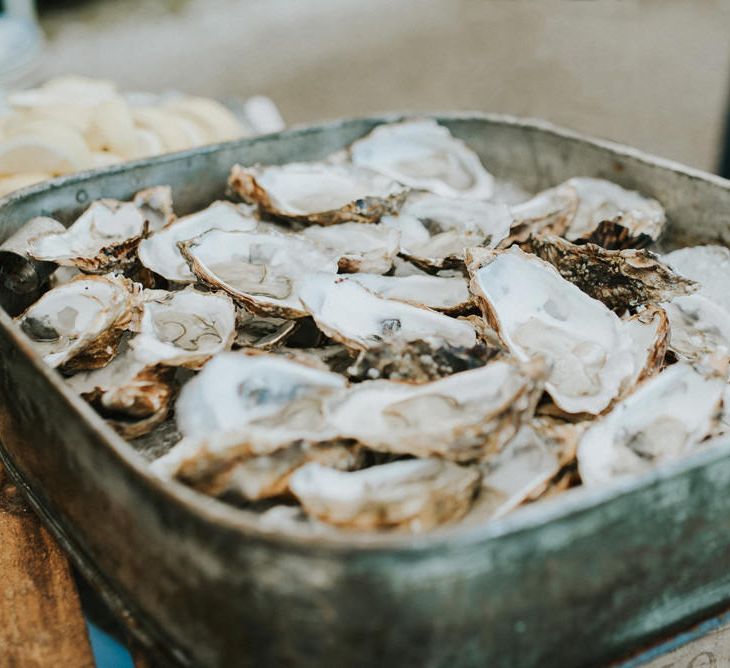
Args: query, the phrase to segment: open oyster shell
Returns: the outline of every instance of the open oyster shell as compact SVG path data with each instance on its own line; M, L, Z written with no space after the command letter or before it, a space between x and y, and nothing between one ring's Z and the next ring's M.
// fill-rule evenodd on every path
M620 476L645 472L660 462L679 457L695 450L701 441L710 435L719 423L726 380L726 369L702 369L680 361L644 383L631 395L615 406L610 413L591 426L582 437L578 450L579 472L584 485L593 486L604 484Z
M189 459L176 472L177 479L202 492L213 496L232 495L251 501L273 498L289 493L289 484L292 474L307 463L314 462L336 469L349 470L357 467L360 460L360 450L341 444L313 444L297 441L288 446L268 454L241 456L241 447L229 449L218 458L208 458L203 466Z
M321 429L322 421L317 401L346 387L347 383L342 375L312 368L275 355L250 355L237 352L219 354L206 365L200 373L183 387L176 405L176 418L180 432L187 437L207 437L216 432L228 432L260 426L271 427L270 441L277 441L274 425L282 431L310 428L315 437L324 435ZM272 417L272 426L267 420Z
M36 260L54 262L61 265L74 266L88 273L102 273L130 262L141 239L147 234L148 224L142 212L132 202L119 202L112 200L102 200L93 203L68 229L62 232L42 235L29 240L29 255Z
M349 150L353 164L377 171L412 188L430 191L440 196L484 200L489 199L494 191L494 178L482 165L476 153L463 142L452 135L448 129L429 119L418 119L378 126L368 136L353 143Z
M148 230L151 234L160 230L173 222L175 218L172 199L172 191L170 186L157 186L145 189L136 193L133 199L133 203L141 212L148 224Z
M542 437L529 425L524 425L503 450L479 466L481 474L481 483L478 496L470 513L466 518L467 522L481 522L503 516L545 488L546 484L560 471L560 459L557 447Z
M314 226L306 228L301 232L304 237L318 244L335 255L338 259L339 270L343 273L365 272L375 274L384 274L392 268L394 259L400 250L400 235L398 231L378 224L364 225L357 223L343 223L338 225L325 227Z
M697 361L706 355L724 351L730 354L730 314L715 302L700 293L681 297L663 305L668 316L670 327L670 340L669 349L680 358Z
M346 277L381 297L401 301L450 314L458 314L468 309L472 304L472 299L468 287L468 283L463 276L453 277L446 277L427 275L399 276L384 276L361 273Z
M409 195L398 216L384 217L383 224L400 232L401 255L423 269L433 272L446 268L463 266L464 248L472 246L495 247L507 237L514 220L507 205L471 200L457 199L420 192Z
M237 165L233 166L229 179L229 186L245 201L257 205L261 213L277 218L309 224L328 225L350 222L357 223L376 223L384 215L397 212L407 192L401 186L379 174L347 165L336 165L324 163L290 163L285 165L244 167Z
M198 237L211 230L238 231L252 231L257 227L257 221L251 216L252 210L244 205L235 205L228 202L218 201L201 211L178 219L145 239L140 243L138 251L139 258L143 266L173 283L194 283L196 278L181 253L178 244Z
M475 330L468 322L454 319L440 313L392 299L386 299L371 292L352 279L321 274L305 279L299 294L302 302L321 330L330 337L355 349L366 349L383 341L412 341L420 339L431 339L440 340L455 346L472 347L477 343Z
M459 373L437 381L417 385L381 380L362 383L343 394L333 396L327 402L327 422L339 436L352 439L374 450L395 454L407 454L423 457L435 456L461 462L485 459L502 448L516 433L522 423L530 419L543 389L544 365L537 361L525 366L505 361L492 361L484 366Z
M572 241L590 236L603 221L611 221L624 227L633 238L640 240L643 234L655 241L660 236L666 223L666 215L660 203L635 191L625 189L614 183L601 179L585 177L576 177L568 180L565 184L573 187L577 192L579 203L572 221L565 234L566 238ZM594 236L593 241L599 241Z
M46 293L23 313L16 320L36 350L50 367L57 367L66 372L98 368L107 364L115 355L123 332L133 326L138 316L138 292L130 281L110 276L91 276L77 278Z
M470 508L479 480L478 471L437 459L417 459L389 463L353 472L344 472L316 463L307 464L294 473L289 483L292 491L299 500L307 513L320 520L345 528L365 530L406 526L413 532L428 530L446 522L462 517Z
M699 286L692 281L674 272L655 255L648 251L632 249L622 250L607 250L594 244L576 245L558 236L532 236L525 244L525 249L553 265L564 278L577 286L584 292L619 313L644 305L663 302L694 292Z
M313 243L300 237L288 234L245 232L226 232L213 230L196 239L180 244L181 251L197 277L211 287L223 290L255 313L287 318L300 318L309 315L301 300L304 280L314 272L330 272L334 276L337 271L337 260Z
M511 211L513 223L508 237L502 240L499 247L506 248L515 243L525 242L532 235L541 234L562 235L566 230L574 218L578 205L578 196L576 190L571 185L563 185L543 191L526 201L512 206Z
M551 365L546 388L558 408L568 414L588 413L599 414L618 396L621 389L635 372L633 342L622 321L602 303L590 297L562 277L552 265L513 246L507 251L471 250L469 256L472 292L479 298L486 319L496 329L507 348L520 360L526 361L540 355Z
M139 334L129 343L137 358L148 365L162 363L168 366L182 366L198 368L214 355L229 349L235 336L236 311L231 299L223 293L202 293L190 287L178 292L168 292L161 290L149 290L144 293L144 305Z
M705 245L679 249L664 255L662 259L673 269L688 279L695 281L700 285L699 294L714 302L730 314L730 292L728 288L730 281L730 249L724 246L712 245Z
M157 365L150 365L136 358L130 349L126 348L106 366L86 372L77 373L66 380L69 386L97 409L102 416L125 438L132 439L150 432L166 419L174 393L173 374L175 369Z

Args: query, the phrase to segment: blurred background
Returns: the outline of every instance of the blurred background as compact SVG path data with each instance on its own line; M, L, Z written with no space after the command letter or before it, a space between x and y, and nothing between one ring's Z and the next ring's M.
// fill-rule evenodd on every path
M621 141L704 169L718 169L730 86L730 3L722 0L595 0L591 1L533 0L367 0L189 0L61 1L41 0L38 4L40 24L46 37L45 49L27 83L32 85L57 74L76 73L114 79L124 89L156 91L170 89L222 98L266 94L276 101L289 124L388 110L480 109L541 117L589 133Z

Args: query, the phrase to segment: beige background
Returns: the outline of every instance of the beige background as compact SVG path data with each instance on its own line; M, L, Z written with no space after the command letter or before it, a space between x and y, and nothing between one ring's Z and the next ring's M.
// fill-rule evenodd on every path
M288 122L297 123L388 110L481 109L543 117L573 128L621 141L704 168L716 167L725 106L730 86L730 0L533 0L239 0L107 0L45 15L49 45L39 77L70 71L115 78L126 88L145 89L173 88L222 97L265 93L277 100Z

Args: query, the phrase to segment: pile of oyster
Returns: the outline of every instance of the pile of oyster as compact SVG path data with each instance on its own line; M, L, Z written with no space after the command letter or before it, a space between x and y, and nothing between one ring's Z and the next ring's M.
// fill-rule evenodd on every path
M174 215L170 189L162 186L137 193L131 201L96 201L67 229L52 228L29 238L28 256L58 266L50 288L16 320L41 356L121 434L152 458L155 474L259 513L261 524L290 531L383 530L425 531L444 524L484 522L577 485L598 486L696 451L727 428L722 404L728 385L727 354L730 349L730 250L715 246L685 248L662 255L652 253L667 221L661 203L601 179L578 177L532 196L491 176L474 151L433 120L415 120L378 126L368 135L324 161L231 168L230 198L183 217Z

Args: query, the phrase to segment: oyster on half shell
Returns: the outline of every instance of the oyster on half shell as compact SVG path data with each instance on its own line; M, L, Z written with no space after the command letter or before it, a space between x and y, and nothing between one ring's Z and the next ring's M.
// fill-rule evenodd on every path
M298 236L289 234L246 232L228 232L213 230L198 238L180 244L180 249L196 276L209 286L222 290L257 314L288 318L301 318L309 315L301 300L305 279L315 272L329 272L334 276L338 269L337 259L312 242Z
M347 165L336 165L324 163L289 163L285 165L244 167L237 165L233 166L229 179L229 186L245 201L257 205L261 212L275 218L309 224L328 225L350 222L357 223L376 223L384 215L397 212L403 202L406 192L400 185L377 173Z
M508 205L472 200L456 199L428 193L419 192L410 194L397 216L388 216L383 219L383 224L400 232L401 255L419 267L431 272L452 267L463 267L464 249L471 246L495 247L507 237L514 221Z
M211 230L238 231L253 231L258 223L252 216L252 209L244 205L235 205L229 202L219 201L202 210L179 219L140 242L138 250L139 258L143 266L173 283L194 283L196 278L181 253L178 244L198 237Z
M590 297L562 277L552 265L513 246L507 251L470 250L469 267L472 278L472 291L479 299L486 319L496 329L505 345L519 360L527 361L539 355L551 366L546 386L547 391L559 409L570 414L585 413L598 414L612 402L635 371L633 341L623 322L602 303Z
M353 164L379 172L414 189L426 190L445 197L485 200L490 198L494 191L494 178L483 166L477 154L462 141L454 137L447 128L430 119L417 119L378 126L367 136L353 143L349 150Z
M81 276L47 292L15 320L30 340L34 348L50 367L57 367L66 372L98 368L107 364L115 355L124 331L135 325L138 314L139 295L135 285L125 279L108 276Z
M466 513L471 505L479 482L479 473L475 470L437 459L418 459L388 463L353 472L345 472L317 463L307 464L293 474L289 483L292 491L308 514L320 520L344 528L365 530L391 528L405 526L415 532L428 530L448 521L458 519Z
M452 318L443 314L396 300L383 298L368 290L353 279L320 274L306 278L299 293L302 302L321 330L330 337L352 348L363 350L385 341L440 340L455 346L472 347L477 341L475 330L470 323Z
M661 462L676 458L691 452L716 429L720 421L723 395L726 385L726 370L696 368L686 362L679 362L643 384L631 395L619 403L605 416L591 426L582 437L578 449L579 472L584 485L595 486L607 483L620 476L645 472Z

